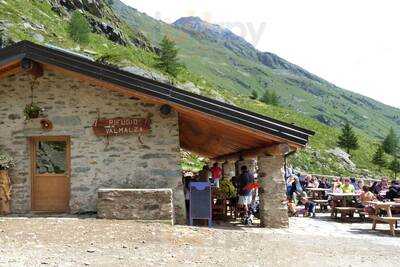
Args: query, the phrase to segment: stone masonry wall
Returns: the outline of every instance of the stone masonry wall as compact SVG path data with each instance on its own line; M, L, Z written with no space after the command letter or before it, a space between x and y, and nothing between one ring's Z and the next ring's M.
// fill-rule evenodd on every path
M144 103L139 100L133 100L120 94L52 72L45 71L44 76L39 78L34 89L34 101L44 108L47 116L54 124L53 130L48 132L32 127L24 121L23 110L26 104L30 103L31 96L30 85L33 77L25 74L20 74L0 80L0 144L17 160L17 165L10 173L12 181L12 212L17 213L25 213L30 211L30 194L31 188L30 167L27 138L31 136L47 135L51 136L66 135L71 137L71 190L70 207L72 213L92 211L96 210L97 188L172 188L174 192L174 209L179 215L176 219L183 221L184 203L179 163L180 159L179 150L179 132L178 117L175 112L166 118L161 116L158 105ZM150 116L152 121L150 133L142 135L140 143L138 135L110 137L108 145L105 137L94 136L91 126L98 117L98 113L102 118L125 117L145 117Z
M289 222L287 206L283 203L286 199L286 185L284 177L284 160L283 156L258 156L258 164L259 170L262 175L260 178L260 190L259 188L261 226L271 228L284 228L289 226Z
M172 202L172 189L99 189L98 194L98 200L97 209L99 218L108 219L135 220L151 220L162 221L172 223L173 221L172 211L173 207Z

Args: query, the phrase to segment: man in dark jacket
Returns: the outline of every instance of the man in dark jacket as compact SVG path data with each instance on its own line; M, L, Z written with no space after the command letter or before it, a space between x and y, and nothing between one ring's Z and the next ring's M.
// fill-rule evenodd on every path
M250 184L254 183L254 175L250 172L248 171L247 166L242 166L241 169L241 174L239 178L239 190L238 195L239 193L239 199L238 204L243 206L245 211L245 215L248 216L249 206L252 202L252 190L247 188Z
M389 188L388 192L386 194L386 198L391 200L392 201L396 198L400 198L400 185L398 181L392 181L391 186Z

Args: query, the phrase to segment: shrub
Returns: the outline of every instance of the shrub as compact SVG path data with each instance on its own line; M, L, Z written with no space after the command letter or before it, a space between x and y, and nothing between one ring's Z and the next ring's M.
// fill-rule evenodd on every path
M0 170L7 170L15 166L15 163L13 159L10 155L5 152L1 150L0 151Z
M256 90L253 90L250 96L250 99L255 100L259 99L258 98L258 94Z
M69 24L68 31L71 37L74 41L82 44L87 43L89 39L89 35L91 31L90 26L83 14L77 11L75 11L72 16Z
M273 91L266 90L264 94L260 100L266 104L269 105L275 106L279 106L279 96L275 93L277 92Z

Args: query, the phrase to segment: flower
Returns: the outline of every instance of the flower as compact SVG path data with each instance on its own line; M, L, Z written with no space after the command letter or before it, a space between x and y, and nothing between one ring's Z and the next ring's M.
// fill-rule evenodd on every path
M0 170L7 170L15 166L15 163L13 158L8 154L3 151L0 150Z

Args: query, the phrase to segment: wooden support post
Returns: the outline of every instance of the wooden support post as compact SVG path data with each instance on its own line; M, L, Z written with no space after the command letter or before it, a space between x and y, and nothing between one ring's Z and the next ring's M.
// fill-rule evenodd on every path
M242 166L246 166L249 171L250 172L254 174L257 170L257 160L254 158L247 158L249 159L244 159L240 161L238 161L238 171L241 172L241 168Z

